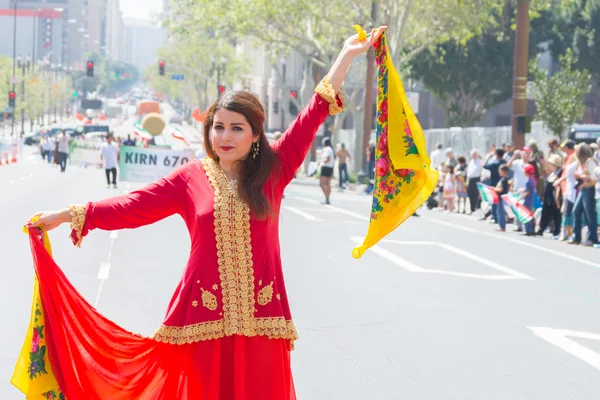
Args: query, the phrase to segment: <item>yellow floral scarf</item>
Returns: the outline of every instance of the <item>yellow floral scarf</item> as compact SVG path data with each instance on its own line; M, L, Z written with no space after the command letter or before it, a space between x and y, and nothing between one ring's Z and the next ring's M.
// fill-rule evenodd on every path
M377 120L375 171L375 180L369 228L363 243L353 250L353 258L360 258L368 248L373 246L384 237L395 229L414 213L432 193L438 181L438 172L430 168L430 160L427 154L424 133L408 102L401 80L392 63L387 46L385 32L374 44L378 69Z

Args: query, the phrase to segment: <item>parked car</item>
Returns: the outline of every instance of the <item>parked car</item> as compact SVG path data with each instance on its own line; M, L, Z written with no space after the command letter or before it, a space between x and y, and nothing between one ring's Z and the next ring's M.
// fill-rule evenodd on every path
M574 124L569 130L569 138L573 140L577 143L589 143L587 144L595 143L600 136L600 125L586 124Z

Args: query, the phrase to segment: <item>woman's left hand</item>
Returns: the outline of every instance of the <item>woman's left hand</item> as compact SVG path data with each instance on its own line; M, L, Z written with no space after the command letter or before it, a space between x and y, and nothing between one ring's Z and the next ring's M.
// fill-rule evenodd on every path
M346 40L344 44L344 48L345 52L352 56L356 56L361 54L367 52L370 47L375 43L387 28L387 26L382 26L372 30L370 34L367 35L367 39L360 41L358 39L358 34L353 35Z

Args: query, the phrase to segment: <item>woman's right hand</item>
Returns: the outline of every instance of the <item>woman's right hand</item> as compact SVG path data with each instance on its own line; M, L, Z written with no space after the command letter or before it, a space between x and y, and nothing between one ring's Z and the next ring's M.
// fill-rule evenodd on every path
M39 212L35 214L30 218L28 222L28 226L35 227L39 227L49 231L54 229L61 225L61 224L71 222L71 218L69 208L64 208L66 209L59 210Z

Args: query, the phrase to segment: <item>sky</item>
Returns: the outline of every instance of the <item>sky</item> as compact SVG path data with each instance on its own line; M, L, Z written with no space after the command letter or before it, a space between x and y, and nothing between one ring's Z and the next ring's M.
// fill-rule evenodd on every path
M120 7L123 13L123 18L131 18L151 20L162 11L163 7L163 0L120 0Z

